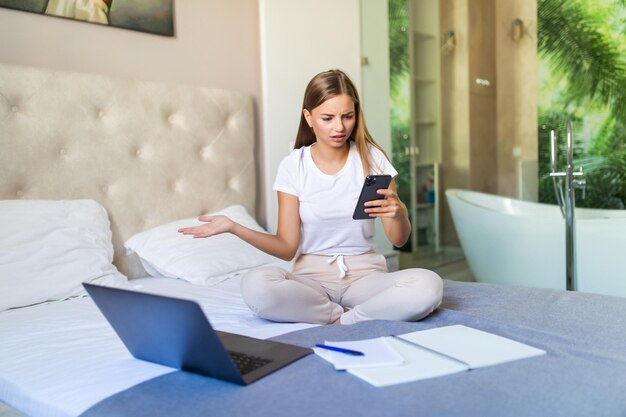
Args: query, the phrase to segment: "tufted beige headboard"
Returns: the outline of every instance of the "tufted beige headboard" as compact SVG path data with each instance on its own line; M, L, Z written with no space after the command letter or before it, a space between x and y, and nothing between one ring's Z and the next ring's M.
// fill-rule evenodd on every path
M245 93L188 86L163 84L0 64L0 199L95 199L107 208L112 225L116 266L131 278L143 274L138 262L125 256L122 245L127 238L138 231L181 218L194 217L238 202L255 214L254 116L252 98Z

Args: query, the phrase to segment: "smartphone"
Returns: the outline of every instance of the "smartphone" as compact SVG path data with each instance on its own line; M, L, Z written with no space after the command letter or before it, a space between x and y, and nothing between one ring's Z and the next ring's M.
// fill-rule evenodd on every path
M356 220L365 219L374 219L365 211L364 202L381 199L385 197L377 193L377 189L388 189L392 179L391 175L370 175L365 178L357 204L352 218Z

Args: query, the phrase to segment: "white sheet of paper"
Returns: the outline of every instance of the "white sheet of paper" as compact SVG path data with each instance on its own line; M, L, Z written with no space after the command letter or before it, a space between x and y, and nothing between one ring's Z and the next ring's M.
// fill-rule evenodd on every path
M348 369L348 372L377 387L381 387L385 386L431 378L465 371L469 368L459 362L450 360L444 357L420 348L412 346L402 341L389 338L388 340L392 345L404 358L404 364L397 366L392 366L369 368L358 368Z
M377 338L354 341L327 341L323 344L363 352L364 356L356 356L315 347L313 349L316 354L333 364L336 370L343 370L357 368L388 366L395 366L403 363L403 358L391 345L386 338L381 337Z
M545 354L545 351L507 338L461 325L453 325L400 335L399 337L460 360L470 365L472 369Z

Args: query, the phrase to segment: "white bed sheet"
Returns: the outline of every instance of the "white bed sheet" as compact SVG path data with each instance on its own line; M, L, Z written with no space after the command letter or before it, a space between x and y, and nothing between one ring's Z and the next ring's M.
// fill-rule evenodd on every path
M91 299L84 297L0 312L0 400L29 416L54 417L77 416L102 399L147 380L174 371L170 368L134 359L105 320ZM261 338L268 338L315 325L300 323L275 323L259 318L252 313L242 300L239 288L240 274L211 287L197 286L183 281L166 278L145 278L132 280L132 286L143 291L197 300L216 329Z

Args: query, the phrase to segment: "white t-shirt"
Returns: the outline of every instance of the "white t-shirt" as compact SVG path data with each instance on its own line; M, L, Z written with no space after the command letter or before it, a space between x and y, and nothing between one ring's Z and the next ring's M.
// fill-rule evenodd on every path
M295 149L280 162L273 189L296 196L299 200L299 209L302 225L302 236L300 250L301 254L334 255L356 255L366 253L374 248L375 220L355 220L351 218L361 190L364 179L362 163L354 142L350 141L350 151L344 167L334 175L325 174L316 166L311 156L311 147L315 145ZM382 172L372 172L369 174L388 174L395 178L397 172L381 151L374 147L370 147L373 165L372 170L379 166Z

